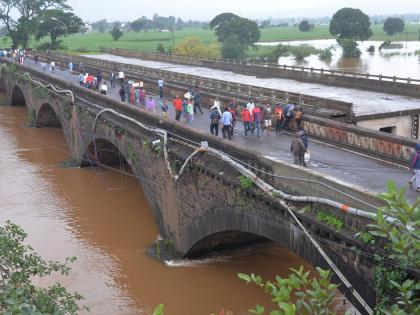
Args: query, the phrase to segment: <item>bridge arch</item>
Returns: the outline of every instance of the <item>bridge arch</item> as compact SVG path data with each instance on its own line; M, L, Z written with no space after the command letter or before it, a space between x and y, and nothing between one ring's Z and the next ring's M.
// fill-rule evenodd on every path
M43 103L39 109L37 114L35 126L38 127L47 127L62 128L62 124L54 108L48 103Z
M84 151L83 156L81 162L81 166L83 167L95 165L96 166L117 166L128 165L132 171L132 168L128 160L125 156L123 152L120 151L116 145L109 140L102 138L98 138L92 140L88 145Z
M25 96L21 88L17 85L15 85L12 90L10 101L10 105L13 106L25 106L28 104Z

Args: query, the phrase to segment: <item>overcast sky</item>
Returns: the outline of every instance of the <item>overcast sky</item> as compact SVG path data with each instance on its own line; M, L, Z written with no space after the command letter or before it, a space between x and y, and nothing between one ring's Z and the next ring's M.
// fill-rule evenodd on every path
M211 20L216 15L223 12L232 12L244 17L253 18L260 18L271 17L275 18L288 17L314 17L331 16L338 8L349 7L359 8L369 15L380 14L420 13L420 0L351 0L347 1L337 0L203 0L157 0L153 1L137 0L67 0L77 15L90 22L105 18L110 21L131 21L143 15L150 17L155 13L165 17L171 15L185 19Z

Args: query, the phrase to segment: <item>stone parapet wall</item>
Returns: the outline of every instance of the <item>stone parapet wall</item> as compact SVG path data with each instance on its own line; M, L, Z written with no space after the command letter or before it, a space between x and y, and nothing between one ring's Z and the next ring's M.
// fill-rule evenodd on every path
M353 88L415 97L420 98L420 80L405 78L401 78L361 73L356 73L330 70L299 67L256 64L252 64L242 61L214 59L205 59L194 57L155 53L115 48L105 48L104 52L125 57L132 57L141 59L158 61L188 65L201 66L217 69L232 71L238 73L269 77L286 78L301 81L331 85L342 87Z

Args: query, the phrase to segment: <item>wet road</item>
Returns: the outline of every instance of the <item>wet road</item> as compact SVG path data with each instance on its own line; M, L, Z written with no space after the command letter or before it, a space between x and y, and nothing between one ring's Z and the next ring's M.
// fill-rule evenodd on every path
M108 170L88 168L67 168L60 166L70 158L67 145L62 131L58 129L25 127L28 114L26 107L0 107L0 226L8 219L22 226L29 235L28 243L47 260L63 260L68 256L77 256L77 261L72 265L73 269L67 277L56 276L49 280L59 281L72 291L76 290L85 297L84 304L90 307L91 315L118 315L151 314L152 309L160 303L165 303L165 315L206 315L218 312L223 308L232 311L234 315L248 315L247 310L258 303L269 306L269 301L261 289L245 284L236 277L237 272L256 273L271 279L276 275L285 276L289 274L289 268L303 265L310 268L304 261L289 251L273 243L269 243L233 252L229 252L197 261L177 261L166 265L148 256L144 251L157 237L158 231L142 190L135 178ZM342 298L337 297L337 314L343 314Z
M168 63L116 56L116 55L103 54L99 55L84 55L87 57L137 65L182 73L190 73L199 76L216 79L274 89L309 95L353 103L353 110L356 116L410 109L420 109L420 99L415 98L376 92L354 89L343 88L313 83L308 83L286 79L274 78L258 78L253 76L243 75L227 71L212 69L203 67L187 66Z
M380 193L386 191L387 183L390 180L394 181L399 187L407 186L407 182L410 176L407 169L397 166L356 153L352 152L333 146L320 143L314 140L310 140L309 149L311 153L311 161L310 168L318 172L332 177L339 181L343 181L350 184L358 186L365 190L375 193ZM233 141L243 144L263 153L268 157L291 163L293 160L290 154L290 145L292 137L287 134L282 134L278 135L272 134L268 136L265 134L261 137L251 136L245 137L242 125L238 125L236 129ZM204 115L197 114L193 123L193 127L207 131L209 130L209 122L207 110ZM70 73L66 70L57 70L51 75L65 79L78 84L78 76ZM414 202L419 195L412 189L407 189L406 195L410 201ZM108 97L119 99L118 92L118 88L109 88L109 93ZM41 71L40 66L28 59L25 64ZM172 106L170 106L170 117L174 117Z

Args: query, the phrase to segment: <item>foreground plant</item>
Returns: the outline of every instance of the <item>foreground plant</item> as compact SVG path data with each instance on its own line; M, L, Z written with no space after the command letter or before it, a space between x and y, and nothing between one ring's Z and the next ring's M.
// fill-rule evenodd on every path
M72 314L77 314L80 309L77 303L83 297L77 293L69 293L66 288L57 283L45 288L41 288L34 285L32 280L46 277L54 273L59 273L67 276L70 270L68 264L75 261L76 257L69 257L64 264L57 262L45 262L30 246L22 244L27 236L23 229L16 225L8 221L4 227L0 227L0 313L7 315L15 315L19 314L35 315L52 314L57 315Z
M338 285L331 283L331 272L320 268L316 268L319 274L319 278L310 278L310 271L305 271L302 265L298 270L291 268L292 273L286 278L282 278L276 275L276 282L266 281L265 284L261 276L250 275L239 273L238 277L248 283L251 283L265 289L266 293L270 294L274 303L276 303L276 309L270 312L271 315L294 315L301 314L324 315L330 315L334 314L330 309ZM249 312L255 314L264 314L265 310L264 306L257 305L254 309L250 309Z

